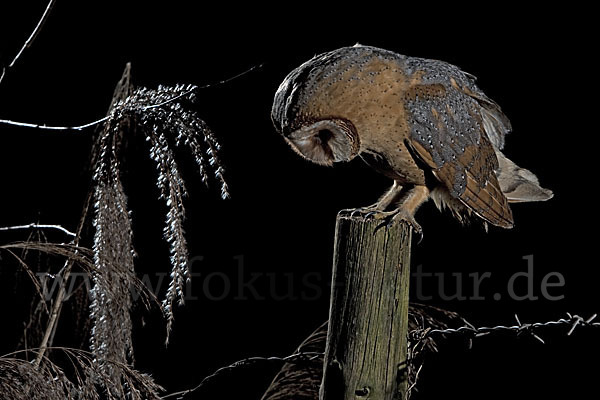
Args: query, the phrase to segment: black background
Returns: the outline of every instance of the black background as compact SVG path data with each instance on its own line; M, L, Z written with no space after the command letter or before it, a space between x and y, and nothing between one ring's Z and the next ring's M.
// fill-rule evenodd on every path
M316 54L358 42L408 55L446 60L477 76L479 87L500 104L514 126L504 152L518 164L535 172L544 186L554 190L555 198L546 203L513 205L516 227L509 231L493 228L487 233L479 226L463 227L428 203L416 216L426 232L423 242L413 246L413 266L422 265L425 272L444 272L451 292L453 273L493 273L480 292L487 300L445 301L437 294L428 303L456 311L476 325L513 324L515 312L523 322L557 319L572 311L586 317L600 310L597 288L595 167L597 163L597 99L587 97L597 92L596 72L590 54L594 49L583 14L564 10L496 10L473 15L466 10L443 10L426 3L414 10L400 5L303 5L265 7L224 4L219 7L180 1L162 3L105 1L93 3L59 0L41 34L0 83L0 118L53 125L78 125L103 117L126 61L131 61L134 84L153 88L160 84L191 83L201 86L221 81L259 64L263 66L233 81L198 91L197 112L218 135L233 199L221 202L215 183L208 191L201 185L190 160L181 158L189 193L186 224L191 257L205 257L193 266L192 293L199 298L178 309L169 347L164 348L164 325L157 311L134 310L137 368L150 373L171 392L191 387L219 367L249 356L286 356L327 317L332 246L336 211L372 203L390 183L357 160L331 169L312 165L295 155L273 129L270 120L271 100L286 73ZM479 338L469 351L465 341L453 341L428 360L421 379L417 399L502 397L517 399L536 398L591 397L600 352L594 331L577 331L567 339L565 329L540 330L546 346L528 336L507 335ZM90 180L88 166L93 130L78 132L41 131L0 125L0 166L1 200L0 227L40 221L75 229ZM169 271L167 245L160 240L165 209L157 199L154 167L147 159L147 143L132 137L122 168L134 222L139 274ZM4 256L1 264L3 353L14 350L28 309L28 287ZM46 2L28 2L17 10L0 9L0 65L7 65L34 28ZM276 369L244 370L216 381L189 398L258 398ZM557 271L565 277L565 287L551 290L563 300L511 300L505 287L512 274L526 270L525 255L534 256L534 281L537 296L543 275ZM74 333L63 327L54 344L75 344ZM25 233L0 233L1 243L23 239ZM247 282L255 277L256 292L239 291L239 280ZM436 281L427 281L426 294L436 294ZM73 317L63 316L65 327ZM495 292L505 296L494 301Z

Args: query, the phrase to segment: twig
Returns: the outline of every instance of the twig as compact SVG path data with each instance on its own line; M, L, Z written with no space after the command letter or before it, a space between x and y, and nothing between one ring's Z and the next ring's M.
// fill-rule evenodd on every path
M43 124L38 124L26 123L9 120L0 119L0 124L22 127L49 130L73 130L80 131L86 128L94 126L102 123L108 120L111 116L107 116L100 119L83 125L75 126L50 126Z
M53 229L61 231L67 235L73 237L77 236L76 234L59 225L54 225L42 224L30 223L32 224L14 226L0 227L0 231L22 230L25 229Z
M103 123L110 119L112 115L108 115L100 119L82 125L74 126L51 126L44 124L37 124L21 122L3 119L0 119L0 124L21 127L48 130L58 130L67 131L72 130L77 131L81 131L87 128L95 126ZM218 85L224 84L236 79L249 73L256 69L261 68L263 64L259 64L252 67L247 70L227 79L215 83L197 87L195 86L187 91L157 104L147 106L142 109L146 110L163 106L177 100L182 97L186 96L199 89L203 89Z
M211 84L207 84L203 86L199 86L198 89L204 89L219 85L225 84L229 82L239 78L255 70L263 67L265 63L260 63L262 64L255 65L246 70L231 77Z
M38 23L31 34L12 61L8 66L8 68L12 68L16 62L21 56L24 51L31 46L41 30L47 19L57 0L50 0L43 14ZM7 68L3 66L2 70L2 74L0 76L0 83L1 83L6 73Z
M10 64L9 63L9 68L12 68L15 63L19 58L25 49L29 48L37 36L47 19L56 1L57 0L50 0L41 18L33 31L21 49Z

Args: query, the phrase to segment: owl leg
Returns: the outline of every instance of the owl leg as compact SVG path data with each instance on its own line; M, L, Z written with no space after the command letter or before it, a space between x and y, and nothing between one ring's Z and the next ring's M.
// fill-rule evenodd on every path
M342 210L341 213L350 215L352 217L362 216L366 218L374 217L378 214L382 213L386 210L400 198L402 191L402 186L397 182L395 180L392 186L376 203L369 206L357 208L358 209Z
M414 216L421 204L428 200L430 192L426 186L422 185L416 185L404 193L395 210L383 212L377 212L371 216L376 219L381 219L385 221L381 226L387 225L389 226L400 221L405 221L411 226L416 233L420 234L422 240L423 232L421 227L415 220Z
M378 202L368 207L366 207L372 211L378 211L382 212L388 209L393 203L397 202L400 197L402 193L403 186L394 181L392 186L378 201Z
M408 191L407 191L398 204L397 209L393 211L389 223L394 223L400 221L406 221L411 225L414 231L422 235L422 228L415 220L414 215L420 206L429 199L430 191L425 185L416 185Z

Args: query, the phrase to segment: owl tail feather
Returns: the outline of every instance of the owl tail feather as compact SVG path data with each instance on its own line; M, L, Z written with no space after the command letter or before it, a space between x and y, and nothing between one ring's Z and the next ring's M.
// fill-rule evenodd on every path
M541 201L550 200L553 196L553 191L543 188L539 184L538 178L530 171L524 168L518 166L497 149L496 154L499 163L499 167L496 173L502 191L510 203Z

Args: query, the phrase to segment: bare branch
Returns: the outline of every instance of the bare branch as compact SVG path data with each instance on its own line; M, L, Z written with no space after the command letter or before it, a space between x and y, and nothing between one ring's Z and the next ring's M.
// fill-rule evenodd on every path
M0 124L22 127L39 129L50 130L73 130L80 131L86 128L98 125L108 120L111 117L107 116L100 119L83 125L75 126L49 126L45 124L40 124L26 123L14 121L10 120L0 119Z
M5 119L0 119L0 125L6 125L29 128L48 130L59 130L66 131L70 130L79 131L104 123L112 117L108 115L102 118L82 125L74 126L51 126L44 124L38 124L14 121ZM252 67L245 71L226 79L213 84L209 84L199 87L194 86L188 90L162 102L144 107L143 111L164 106L190 94L198 89L203 89L218 85L224 84L243 76L263 66L261 64ZM4 68L2 74L0 77L0 83L5 73L5 69Z
M72 237L76 237L76 234L68 230L60 225L54 225L42 224L30 223L32 224L13 226L0 227L0 231L22 230L27 229L52 229L61 231L67 235Z
M239 78L257 69L262 68L264 64L260 63L262 64L255 65L246 70L231 77L217 82L216 83L208 84L203 86L199 86L198 89L202 89L209 88L213 86L222 85Z
M22 47L11 63L9 64L8 68L12 68L16 62L20 57L25 50L30 47L42 28L46 21L50 13L56 2L56 0L50 0L41 18L31 34Z
M12 61L7 67L2 67L2 71L0 75L0 84L1 84L6 74L7 70L13 67L16 62L21 56L24 51L31 46L34 41L41 30L47 19L57 0L50 0L43 14L35 28Z

